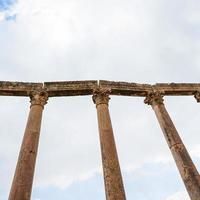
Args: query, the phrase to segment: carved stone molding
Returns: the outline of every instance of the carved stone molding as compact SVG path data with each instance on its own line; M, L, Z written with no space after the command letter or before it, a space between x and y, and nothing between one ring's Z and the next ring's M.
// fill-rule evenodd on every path
M107 88L97 88L99 89L95 89L93 92L93 98L92 96L93 101L96 105L96 106L100 104L107 104L107 106L110 99L109 94L110 96L111 90Z
M39 90L41 91L32 91L30 94L30 98L31 106L35 105L39 105L43 107L46 103L47 104L48 97L48 93L44 90Z
M155 91L157 92L152 92L148 93L144 101L145 104L152 105L163 104L164 98L163 100L163 96L161 92Z
M200 102L200 91L197 91L194 95L194 96L198 103Z

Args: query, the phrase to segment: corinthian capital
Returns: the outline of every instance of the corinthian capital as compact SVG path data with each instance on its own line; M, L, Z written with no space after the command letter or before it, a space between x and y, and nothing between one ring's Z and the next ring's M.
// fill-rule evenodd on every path
M194 95L194 96L198 103L200 102L200 91L197 91Z
M163 96L160 92L156 91L157 92L152 92L148 93L148 94L145 99L144 102L145 104L152 105L163 104L164 98L163 100Z
M95 89L93 93L93 98L92 96L93 101L96 105L103 104L107 104L107 106L110 98L109 97L110 92L111 94L111 90L107 88L97 88L99 89Z
M42 90L40 91L32 91L30 94L30 98L31 106L36 105L41 105L42 107L46 104L47 104L48 97L48 93L46 91Z

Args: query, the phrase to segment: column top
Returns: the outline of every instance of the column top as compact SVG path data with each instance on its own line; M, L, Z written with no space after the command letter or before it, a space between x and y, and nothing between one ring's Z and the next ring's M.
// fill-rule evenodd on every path
M160 105L158 104L162 105L164 101L162 93L161 93L157 91L153 92L148 93L144 101L144 103L152 106L156 105Z
M194 95L194 96L198 103L200 103L200 91L197 91Z
M107 106L110 99L109 94L110 96L111 90L108 88L98 88L93 91L93 95L92 97L93 101L96 105L97 106L100 104L107 104Z
M35 105L39 105L43 107L44 107L45 104L47 104L48 97L48 93L44 90L40 90L38 91L34 91L30 92L30 98L31 106Z

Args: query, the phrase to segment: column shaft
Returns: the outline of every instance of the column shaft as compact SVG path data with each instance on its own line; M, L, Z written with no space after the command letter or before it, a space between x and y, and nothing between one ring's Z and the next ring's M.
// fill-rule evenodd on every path
M157 118L166 140L173 156L181 176L189 195L191 199L192 200L200 200L200 177L198 172L193 162L176 129L164 105L162 97L159 93L152 93L154 94L150 94L145 100L145 103L150 104L151 104L153 109L155 112Z
M17 164L13 181L12 186L10 191L9 200L30 200L33 181L35 166L38 147L40 132L43 108L44 104L46 104L47 97L46 93L41 93L41 91L38 95L38 93L33 93L31 97L31 106L27 123L20 152L19 155Z
M108 101L109 99L108 94L100 92L101 93L98 93L94 94L93 99L96 104L99 128L100 139L102 158L103 169L104 175L104 179L106 194L106 199L109 200L124 200L126 199L125 194L122 177L119 162L116 147L114 137L111 121L108 106Z

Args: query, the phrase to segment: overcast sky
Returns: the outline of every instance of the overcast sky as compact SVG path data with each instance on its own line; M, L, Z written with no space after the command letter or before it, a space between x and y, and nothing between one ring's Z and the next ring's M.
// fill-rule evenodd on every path
M127 81L141 83L174 82L199 82L200 72L200 1L196 0L104 0L100 1L91 0L0 0L0 81L28 81L32 82L82 80L104 80ZM101 161L96 110L90 96L84 97L67 97L51 98L45 106L32 196L32 200L105 200ZM127 200L189 200L184 186L152 109L143 103L144 98L128 97L118 97L112 96L110 102L110 112L123 176ZM0 97L0 125L1 129L0 162L0 200L7 200L26 123L30 104L28 98L20 97ZM165 97L165 104L197 168L200 169L200 106L193 97Z

